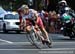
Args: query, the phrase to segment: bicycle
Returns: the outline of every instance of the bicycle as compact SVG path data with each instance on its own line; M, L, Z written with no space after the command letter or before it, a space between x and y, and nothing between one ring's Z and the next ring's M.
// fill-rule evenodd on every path
M52 38L50 36L51 45L45 43L45 44L42 43L42 41L40 37L45 35L44 34L40 29L41 28L37 28L39 29L37 32L37 33L33 30L35 29L33 25L31 25L31 31L25 31L27 32L26 35L28 36L26 36L30 43L36 47L36 48L41 49L43 45L46 45L50 48L52 47ZM39 33L39 34L38 35L38 33Z

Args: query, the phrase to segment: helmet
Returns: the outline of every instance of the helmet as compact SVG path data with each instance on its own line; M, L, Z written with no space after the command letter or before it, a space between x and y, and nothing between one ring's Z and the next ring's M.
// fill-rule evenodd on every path
M28 5L22 5L21 8L22 10L27 9L29 9Z
M64 3L64 5L67 5L67 2L64 0L61 1L57 3L61 5Z

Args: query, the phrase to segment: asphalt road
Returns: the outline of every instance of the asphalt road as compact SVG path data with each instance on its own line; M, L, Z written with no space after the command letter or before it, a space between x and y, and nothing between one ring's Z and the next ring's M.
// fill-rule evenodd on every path
M38 49L28 41L28 40L25 33L17 34L15 32L11 32L7 33L0 32L0 54L75 54L75 39L72 39L72 40L67 37L62 36L64 35L58 34L49 34L49 36L51 36L53 40L53 44L52 48L49 48L44 46L44 48L42 49Z

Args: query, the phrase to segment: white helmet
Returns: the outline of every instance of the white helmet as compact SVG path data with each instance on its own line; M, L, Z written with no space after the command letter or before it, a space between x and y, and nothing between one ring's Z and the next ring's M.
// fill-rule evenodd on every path
M60 3L58 4L65 3L66 6L67 4L68 3L64 0L61 1L57 3Z
M28 5L22 5L21 8L21 10L28 9L29 9Z

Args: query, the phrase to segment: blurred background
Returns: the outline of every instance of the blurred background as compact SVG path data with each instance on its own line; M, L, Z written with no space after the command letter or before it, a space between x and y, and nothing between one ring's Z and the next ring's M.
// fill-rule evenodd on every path
M1 6L6 10L16 10L23 4L28 4L30 8L35 8L33 9L39 10L43 8L48 10L47 11L51 10L55 10L56 6L58 2L59 1L61 0L0 0L0 6ZM71 8L75 10L74 3L75 0L66 0L68 4Z

